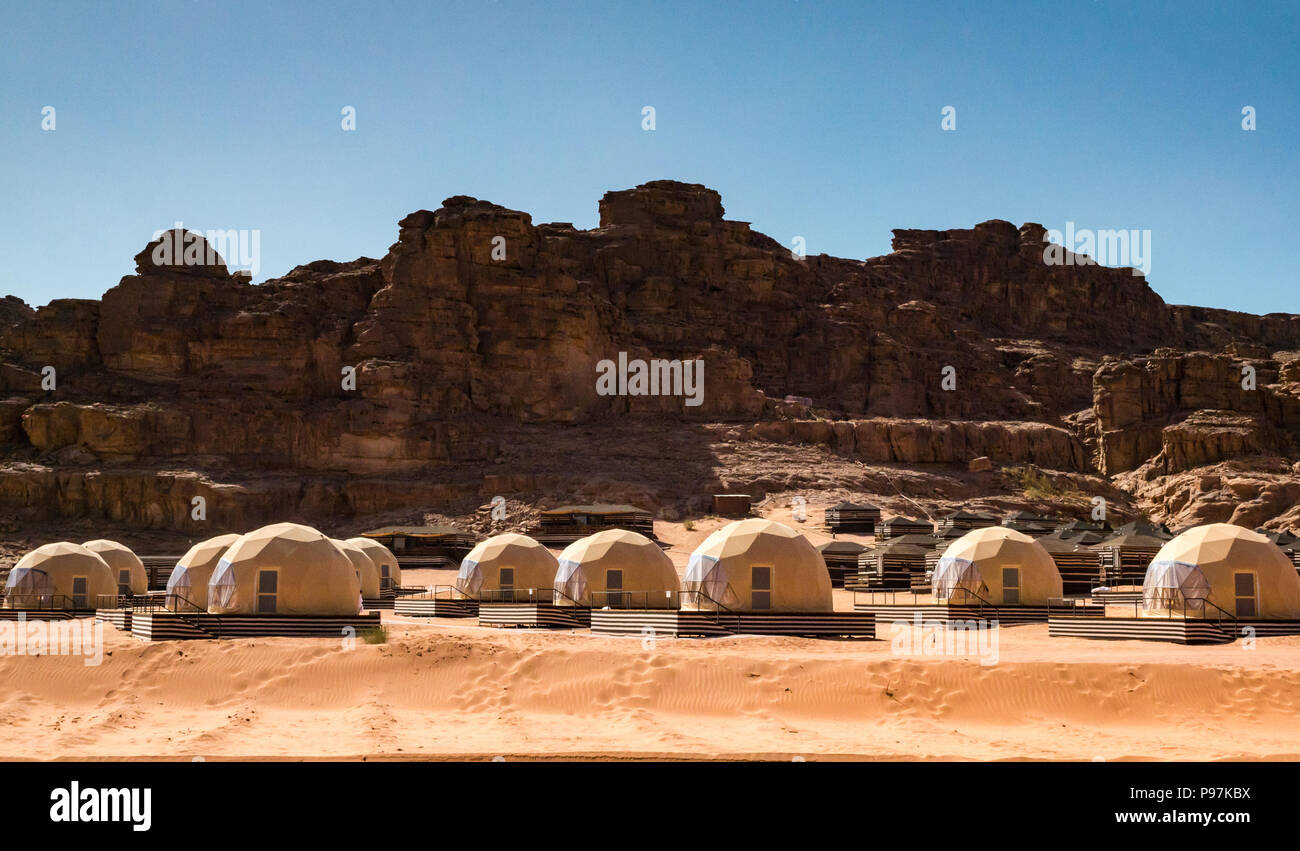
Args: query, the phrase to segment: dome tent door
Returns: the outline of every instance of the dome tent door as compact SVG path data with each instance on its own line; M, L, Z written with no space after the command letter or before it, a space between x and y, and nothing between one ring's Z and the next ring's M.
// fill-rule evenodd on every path
M623 569L608 569L606 575L606 605L612 608L619 608L623 607Z
M756 611L764 611L771 609L772 591L772 566L751 566L751 585L752 609Z
M274 569L266 569L258 571L257 586L257 604L256 611L260 614L273 614L277 611L278 579L278 571Z
M1258 611L1256 575L1252 572L1234 572L1233 578L1235 610L1237 617L1246 618L1256 617Z
M1003 567L1002 574L1003 602L1009 605L1018 605L1020 601L1020 567Z

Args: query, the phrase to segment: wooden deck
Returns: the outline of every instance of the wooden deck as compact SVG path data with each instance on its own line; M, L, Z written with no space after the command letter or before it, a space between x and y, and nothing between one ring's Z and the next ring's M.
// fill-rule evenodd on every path
M603 609L591 611L591 629L594 634L657 637L749 635L781 635L827 637L875 638L875 619L872 615L847 612L787 613L774 612L724 613L684 610L622 610Z
M1090 595L1092 599L1105 604L1133 604L1140 603L1142 599L1142 590L1138 589L1105 590L1093 589Z

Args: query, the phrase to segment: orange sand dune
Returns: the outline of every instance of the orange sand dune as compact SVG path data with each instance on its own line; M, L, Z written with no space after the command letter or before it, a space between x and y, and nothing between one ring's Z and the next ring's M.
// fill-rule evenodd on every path
M1187 648L1151 643L1049 639L1042 625L1001 630L996 665L980 665L975 658L895 656L891 628L871 643L769 637L663 640L603 638L581 633L499 631L459 621L422 622L388 616L389 643L348 648L334 639L267 639L142 643L107 626L104 664L88 668L77 657L0 657L0 758L547 758L580 757L620 758L1121 759L1291 758L1300 753L1300 730L1293 722L1300 703L1300 638L1263 639L1255 646Z

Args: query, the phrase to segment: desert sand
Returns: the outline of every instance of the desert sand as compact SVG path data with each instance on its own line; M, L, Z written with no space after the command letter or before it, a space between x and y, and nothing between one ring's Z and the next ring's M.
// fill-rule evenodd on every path
M1254 649L1049 639L1044 625L1002 629L997 665L981 666L975 658L897 657L890 640L850 642L789 638L668 639L606 638L580 633L494 630L455 620L424 622L392 617L386 643L348 648L334 639L262 639L144 643L105 626L107 656L98 668L71 657L1 658L0 758L312 759L506 758L851 759L1279 759L1300 755L1300 733L1292 722L1300 702L1300 637L1262 639Z
M467 619L412 620L385 612L386 644L291 638L143 643L106 625L103 664L89 667L77 656L0 656L0 758L15 759L634 759L1115 760L1290 759L1300 755L1300 731L1293 722L1300 705L1300 636L1212 647L1049 638L1045 624L996 630L996 664L983 664L974 652L940 656L920 653L922 630L882 628L876 641L835 641L795 638L657 639L596 637L582 631L496 630ZM656 530L680 570L696 544L727 521L706 517L689 525L657 523ZM403 585L449 585L453 571L404 571ZM851 593L836 591L836 609L851 608ZM829 537L805 526L814 544ZM792 522L776 508L768 516Z

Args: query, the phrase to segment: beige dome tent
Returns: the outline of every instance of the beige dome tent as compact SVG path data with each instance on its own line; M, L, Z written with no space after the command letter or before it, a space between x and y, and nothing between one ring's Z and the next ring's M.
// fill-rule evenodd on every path
M346 555L352 563L357 573L361 594L364 599L374 599L380 597L380 575L379 568L366 552L357 545L344 540L331 539L332 543Z
M82 546L98 554L108 565L117 581L119 596L145 595L148 590L148 575L143 563L131 549L119 543L103 538L85 542Z
M610 529L586 537L572 543L561 553L554 581L556 605L586 604L596 608L677 608L678 576L671 560L658 545L638 533L621 529Z
M236 534L227 534L205 540L193 545L177 563L170 574L166 587L166 607L172 611L197 609L206 610L208 602L208 586L212 575L224 553L241 537Z
M353 615L360 610L360 585L353 562L322 533L309 527L291 523L278 523L250 532L240 537L224 554L212 576L208 591L208 611L213 614Z
M1166 613L1170 611L1196 616L1215 616L1218 609L1238 618L1300 619L1300 580L1295 565L1265 536L1235 525L1217 523L1192 528L1169 541L1158 551L1147 570L1143 585L1143 606L1149 611Z
M789 527L773 521L755 518L732 523L710 534L691 555L683 583L683 609L715 609L720 605L733 611L828 612L833 610L831 583L823 558L806 538Z
M1063 596L1063 583L1056 563L1044 547L1028 535L1005 527L995 526L971 531L949 545L936 565L932 579L932 588L936 601L958 604L976 604L1045 606L1050 598Z
M476 545L462 561L455 584L457 589L470 598L506 601L536 599L536 592L541 589L549 599L558 567L557 559L548 549L530 537L513 532L492 537Z
M81 545L69 542L58 542L41 546L23 556L10 572L5 587L5 607L13 609L95 609L101 597L117 598L117 579L105 560L98 554Z
M401 586L401 571L399 563L393 552L383 544L371 538L363 537L346 538L346 542L355 545L368 555L379 571L380 583L381 590L395 589Z

